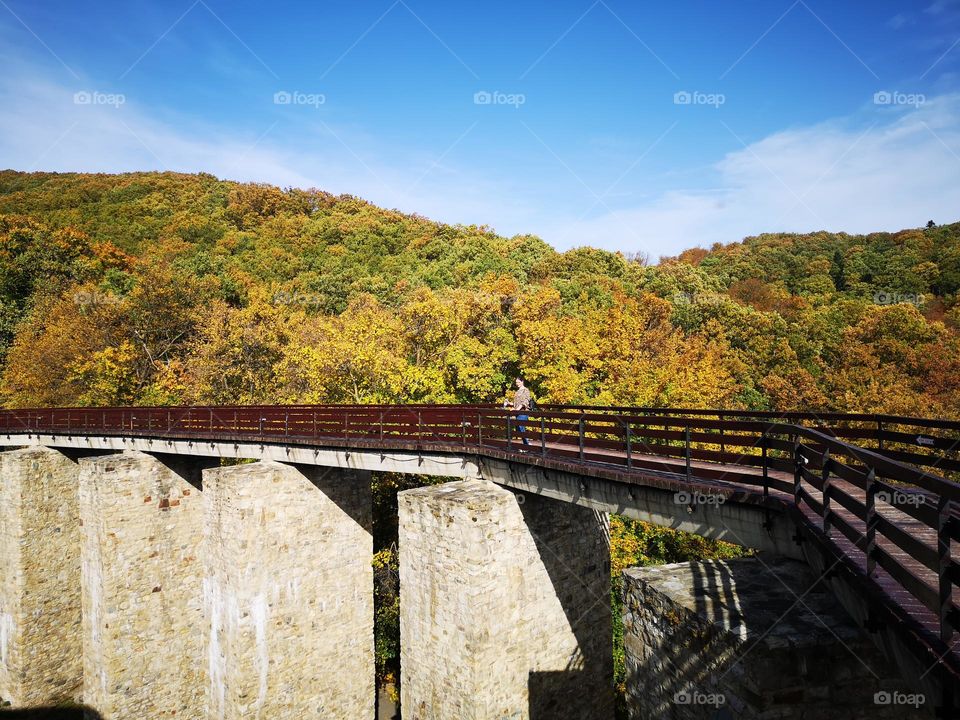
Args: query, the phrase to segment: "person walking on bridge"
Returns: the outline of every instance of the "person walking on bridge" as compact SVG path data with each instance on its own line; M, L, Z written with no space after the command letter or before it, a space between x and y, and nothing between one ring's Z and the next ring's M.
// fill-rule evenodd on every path
M513 403L513 409L517 414L517 432L521 435L523 444L525 446L529 445L529 441L526 435L526 427L524 423L529 419L529 412L532 400L530 391L525 385L524 381L518 377L515 382L517 389L514 394Z

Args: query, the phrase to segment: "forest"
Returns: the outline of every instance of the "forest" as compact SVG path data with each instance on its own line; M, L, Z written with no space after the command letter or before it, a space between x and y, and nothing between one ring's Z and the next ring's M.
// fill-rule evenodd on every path
M957 418L959 409L960 223L857 236L822 232L806 235L768 234L646 262L642 257L583 247L559 253L534 235L501 237L487 227L446 225L374 206L355 197L218 180L212 176L153 173L106 175L0 172L0 392L4 406L217 403L356 402L498 402L514 375L521 374L541 402L787 410L885 412Z
M636 252L617 253L586 247L559 252L534 235L500 236L488 227L449 225L375 206L353 196L224 181L207 174L143 173L112 175L0 172L0 400L5 407L253 403L500 402L514 377L523 376L539 402L765 410L874 412L960 418L960 225L917 218L919 227L864 235L838 233L764 234L708 248L695 247L655 262ZM397 674L395 501L410 479L383 475L376 488L377 664L382 679ZM735 548L614 517L612 530L614 591L620 570L627 565L738 553Z

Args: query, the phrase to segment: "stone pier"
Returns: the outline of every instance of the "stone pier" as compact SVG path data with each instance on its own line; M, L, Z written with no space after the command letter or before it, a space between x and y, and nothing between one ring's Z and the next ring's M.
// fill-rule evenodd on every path
M624 572L624 639L627 673L626 686L629 717L636 720L709 720L720 717L751 719L802 718L812 720L905 718L922 717L934 702L908 693L867 634L855 625L822 581L818 582L805 563L777 558L748 558L725 561L708 561L629 569Z
M80 461L80 515L82 523L83 647L84 701L108 720L203 717L202 642L202 567L199 550L203 529L203 507L200 489L186 480L198 475L195 469L187 471L183 459L171 466L156 457L140 452L125 453Z
M57 450L39 447L30 447L0 453L0 625L0 699L15 706L33 706L80 700L82 686L80 560L80 529L78 503L78 464Z
M373 719L375 671L373 629L373 594L370 472L258 462L204 471L204 575L206 702L208 720L334 718Z
M399 494L401 605L402 710L405 720L604 719L612 717L612 667L608 517L575 505L510 491L486 480L470 480L409 490Z

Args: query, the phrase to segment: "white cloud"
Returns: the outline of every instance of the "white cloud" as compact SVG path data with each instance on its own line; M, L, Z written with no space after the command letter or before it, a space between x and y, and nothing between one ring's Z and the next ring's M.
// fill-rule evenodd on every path
M85 88L61 86L32 71L12 68L0 78L0 168L101 172L165 169L187 172L206 171L225 178L322 189L361 196L378 204L450 222L488 224L505 233L534 232L560 248L589 244L616 250L648 252L653 257L764 232L820 230L862 232L920 226L931 218L939 223L957 220L960 207L960 93L930 98L920 108L871 106L856 123L839 120L779 132L731 152L709 167L700 189L668 191L631 204L627 185L603 199L615 212L598 203L588 215L593 196L564 194L555 178L542 178L542 185L521 185L506 167L496 179L453 160L458 154L383 147L359 129L315 121L307 108L277 109L277 126L248 134L200 125L190 118L160 117L128 97L123 105L75 105L72 93ZM717 131L735 142L733 135L718 122ZM459 131L442 143L455 144Z
M960 220L960 94L929 99L920 108L877 114L874 126L854 128L837 121L779 132L727 155L713 167L721 178L718 191L667 192L645 204L621 209L592 218L555 223L543 236L559 245L588 244L614 249L647 251L652 256L675 254L685 248L734 241L763 232L828 230L856 233L921 226L931 218L939 223Z
M245 133L202 125L192 118L161 116L137 104L137 97L126 96L121 104L76 104L75 92L110 94L112 90L82 81L69 88L21 67L0 77L0 168L70 172L117 172L159 170L210 173L222 178L307 188L312 187L360 196L387 208L395 208L448 222L487 224L498 220L506 225L523 226L523 216L529 214L507 188L457 168L438 152L434 154L408 149L391 149L390 156L361 129L339 125L311 107L277 106L274 120L266 120L261 131ZM459 132L448 139L451 146L456 142Z

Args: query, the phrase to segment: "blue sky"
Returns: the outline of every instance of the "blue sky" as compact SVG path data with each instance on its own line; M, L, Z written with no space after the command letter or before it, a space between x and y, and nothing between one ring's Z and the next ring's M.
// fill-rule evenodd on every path
M586 244L656 256L767 231L870 231L960 220L960 0L887 1L755 0L654 3L617 0L459 3L408 0L344 3L220 0L92 2L0 0L0 167L28 170L126 171L147 170L207 171L224 178L326 189L449 222L485 224L504 234L534 232L561 249Z

